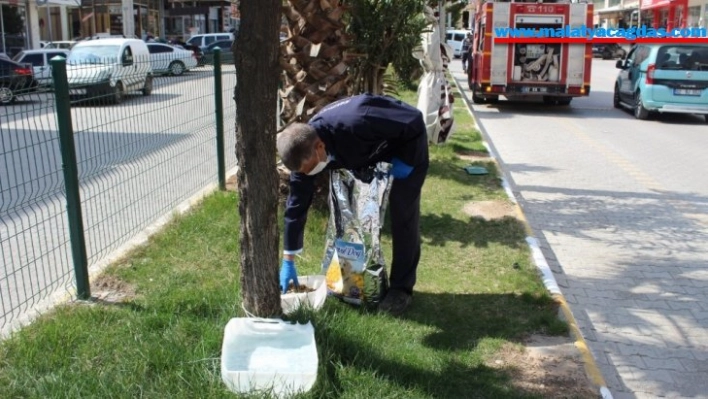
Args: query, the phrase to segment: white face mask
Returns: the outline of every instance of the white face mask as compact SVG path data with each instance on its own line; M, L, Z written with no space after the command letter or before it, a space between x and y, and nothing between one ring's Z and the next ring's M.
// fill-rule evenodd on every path
M320 161L308 174L309 175L315 175L319 173L326 167L328 163Z

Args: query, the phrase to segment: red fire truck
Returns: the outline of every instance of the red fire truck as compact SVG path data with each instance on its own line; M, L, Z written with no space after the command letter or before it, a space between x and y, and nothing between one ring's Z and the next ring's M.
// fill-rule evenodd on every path
M474 37L472 47L472 57L468 67L468 81L474 103L496 102L501 94L507 98L539 96L548 104L568 105L573 97L588 96L590 92L592 45L590 41L580 44L554 43L538 43L531 37L525 38L523 43L500 44L493 41L499 29L512 28L548 32L593 26L593 4L562 2L529 2L515 1L505 2L480 0L474 20Z

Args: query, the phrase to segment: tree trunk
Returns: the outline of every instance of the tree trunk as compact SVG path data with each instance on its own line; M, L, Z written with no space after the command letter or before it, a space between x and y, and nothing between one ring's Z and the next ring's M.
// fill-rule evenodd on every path
M234 45L237 82L235 90L236 114L237 157L239 165L237 181L239 195L241 267L241 295L245 309L258 317L273 317L282 315L278 277L279 237L277 216L278 198L278 175L276 169L276 102L280 69L279 62L279 32L281 17L281 0L258 0L240 2L241 24L240 33Z

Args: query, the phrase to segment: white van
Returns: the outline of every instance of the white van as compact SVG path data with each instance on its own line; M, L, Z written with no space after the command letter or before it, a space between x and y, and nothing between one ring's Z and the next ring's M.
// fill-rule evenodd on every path
M461 58L461 53L462 43L465 38L467 34L472 32L465 30L446 30L446 43L451 46L454 52L454 58Z
M208 46L213 43L217 41L233 41L235 36L231 33L208 33L206 34L198 34L191 36L186 43L193 46L196 46L203 50Z
M151 95L153 75L149 51L145 42L137 39L108 38L79 42L73 47L67 59L67 76L71 96L85 96L91 98L99 97L112 103L117 104L122 102L127 92L140 91L145 96Z

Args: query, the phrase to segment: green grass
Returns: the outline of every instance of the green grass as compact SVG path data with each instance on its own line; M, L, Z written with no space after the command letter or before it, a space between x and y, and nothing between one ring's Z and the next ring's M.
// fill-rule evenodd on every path
M505 343L518 342L531 333L567 334L567 326L556 318L556 306L546 292L529 257L522 224L513 218L489 221L467 217L461 209L469 201L506 200L493 164L485 163L491 173L487 176L468 176L461 167L470 164L457 158L460 152L485 151L462 100L455 103L455 130L449 144L431 149L431 169L424 188L421 221L423 247L414 302L409 312L399 319L372 313L329 299L322 310L314 314L299 314L298 319L310 319L315 325L320 364L317 384L304 398L529 398L534 395L514 389L506 372L484 365ZM123 304L73 304L58 308L0 345L0 398L234 398L220 380L220 357L223 329L230 318L243 316L240 310L237 195L220 192L209 197L195 211L179 218L146 245L106 271L114 283L123 282L134 288L137 296ZM307 226L305 258L299 261L300 275L319 273L327 215L314 209ZM383 242L390 261L390 235L386 229ZM401 98L415 104L415 93L404 92Z

